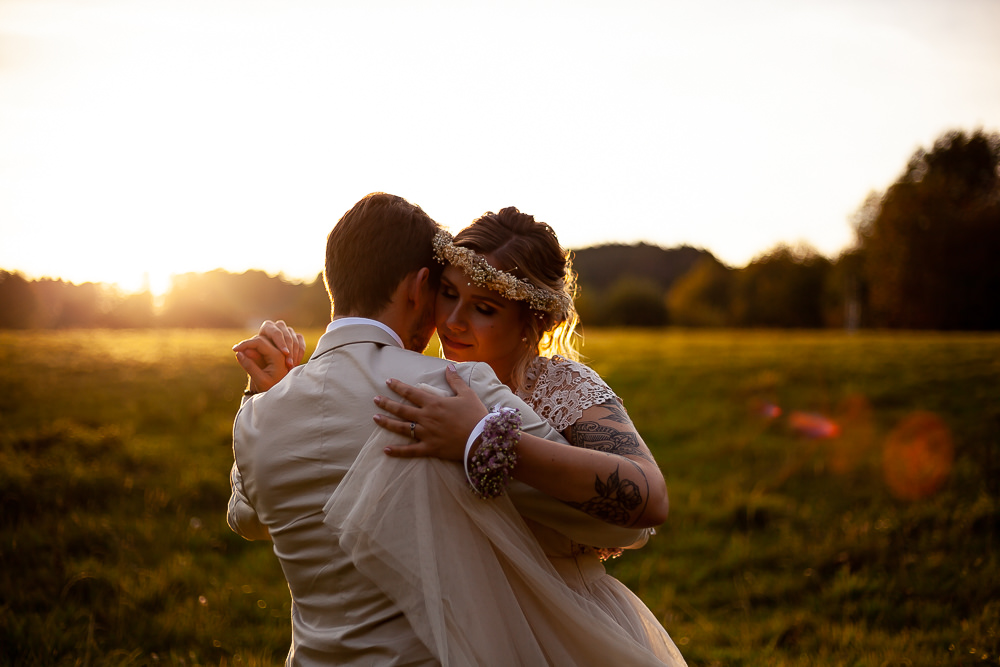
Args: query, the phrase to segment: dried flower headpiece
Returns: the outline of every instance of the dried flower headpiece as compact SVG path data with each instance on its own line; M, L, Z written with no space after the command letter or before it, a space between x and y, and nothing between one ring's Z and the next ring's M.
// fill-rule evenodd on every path
M567 311L569 303L568 295L539 288L527 281L491 266L483 256L468 248L457 246L453 243L453 236L445 230L441 229L434 235L433 246L436 259L443 264L447 263L462 270L475 285L497 292L502 296L511 300L526 301L532 309L551 313L557 316L563 315Z

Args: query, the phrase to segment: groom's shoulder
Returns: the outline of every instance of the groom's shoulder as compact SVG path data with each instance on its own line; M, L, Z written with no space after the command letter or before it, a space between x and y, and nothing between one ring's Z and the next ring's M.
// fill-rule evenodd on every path
M448 360L398 348L384 350L386 354L385 360L394 377L410 384L424 384L451 391L445 376L445 370L449 364L454 363L460 378L471 387L476 389L502 386L489 364L482 362L452 362Z
M391 374L391 376L411 384L418 382L428 382L436 386L444 382L444 370L449 362L444 359L396 347L386 346L379 351L380 365L383 371ZM440 381L430 382L428 378L436 378L440 376Z

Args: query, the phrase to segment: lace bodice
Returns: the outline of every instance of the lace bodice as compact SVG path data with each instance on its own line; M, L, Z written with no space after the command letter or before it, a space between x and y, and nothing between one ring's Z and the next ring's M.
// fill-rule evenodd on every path
M523 400L541 417L550 423L556 430L563 432L578 420L586 409L614 399L621 403L618 397L596 372L585 365L559 356L535 358L527 372L525 384L515 393Z
M550 358L537 357L526 372L526 382L516 393L523 400L541 417L550 423L556 430L563 432L581 418L585 410L613 399L621 404L621 400L595 371L585 365L556 355ZM575 555L591 551L603 560L621 555L623 549L604 549L574 543L553 532L556 542L565 542L570 552ZM550 544L548 549L556 549Z

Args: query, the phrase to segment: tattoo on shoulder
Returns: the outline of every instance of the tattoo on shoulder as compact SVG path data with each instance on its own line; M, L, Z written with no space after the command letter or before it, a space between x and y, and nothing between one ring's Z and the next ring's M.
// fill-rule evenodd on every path
M625 409L614 397L599 405L609 413L600 418L603 420L613 421L624 424L632 424Z
M618 455L639 457L653 462L651 454L644 447L636 433L627 431L621 431L612 427L605 426L592 421L579 421L572 426L570 441L576 446Z
M598 475L595 479L595 497L583 502L572 502L568 504L588 514L604 521L618 525L628 525L631 521L632 512L644 502L638 485L633 481L626 479L621 479L617 469L603 482Z

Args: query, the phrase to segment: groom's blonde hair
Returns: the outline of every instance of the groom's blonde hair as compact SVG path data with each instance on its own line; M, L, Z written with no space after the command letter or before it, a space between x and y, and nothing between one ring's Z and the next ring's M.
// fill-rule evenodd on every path
M332 305L338 313L366 317L375 317L388 305L395 289L408 274L425 267L430 270L432 284L437 284L443 267L433 257L432 240L440 226L418 206L401 197L376 191L367 195L342 216L328 236L324 279Z

